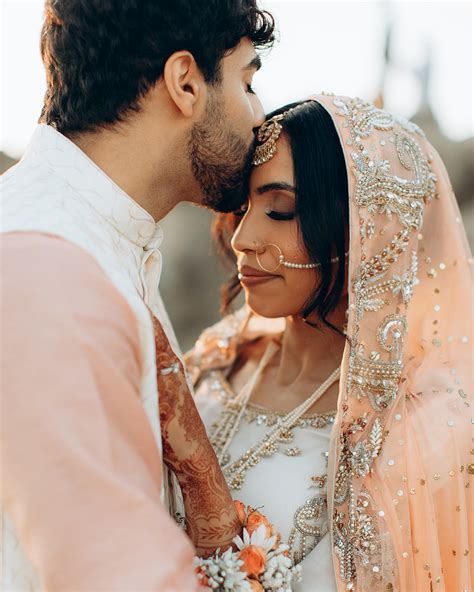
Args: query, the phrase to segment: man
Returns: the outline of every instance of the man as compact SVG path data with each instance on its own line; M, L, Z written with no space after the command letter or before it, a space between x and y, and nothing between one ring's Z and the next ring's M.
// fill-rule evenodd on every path
M263 110L250 85L260 62L254 48L272 44L274 20L256 7L255 0L209 0L203 3L183 0L47 0L41 44L47 76L47 90L40 123L21 162L2 177L2 411L2 497L4 513L3 585L6 590L91 590L190 591L196 586L192 568L193 547L165 509L158 397L170 467L181 443L173 448L173 426L184 429L173 415L172 395L184 389L166 392L166 376L176 376L178 349L158 291L161 268L159 220L183 199L226 212L235 208L241 199L253 141L253 129L263 121Z

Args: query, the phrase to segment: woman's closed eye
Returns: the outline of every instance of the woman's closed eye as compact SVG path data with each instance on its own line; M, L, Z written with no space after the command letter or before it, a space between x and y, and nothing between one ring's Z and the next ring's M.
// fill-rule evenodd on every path
M246 213L248 209L248 207L249 206L245 205L243 206L237 210L235 210L232 214L237 217L243 217Z
M270 218L274 220L281 221L286 221L293 220L295 216L295 212L292 211L288 212L280 212L272 210L264 213Z
M286 221L293 220L295 216L295 211L285 212L281 212L273 210L268 210L270 211L265 211L265 215L274 220L279 221ZM248 206L244 206L241 208L233 212L233 215L237 217L243 217L246 213L248 209Z

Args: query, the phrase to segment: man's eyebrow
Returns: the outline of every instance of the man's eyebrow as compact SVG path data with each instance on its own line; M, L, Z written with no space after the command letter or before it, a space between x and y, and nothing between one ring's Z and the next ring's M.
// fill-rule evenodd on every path
M244 70L250 70L254 69L256 71L260 70L262 63L260 56L257 53L253 58L243 69Z
M257 195L261 195L269 191L282 190L288 191L295 194L296 191L294 186L285 182L272 182L274 183L269 183L259 186L256 190Z

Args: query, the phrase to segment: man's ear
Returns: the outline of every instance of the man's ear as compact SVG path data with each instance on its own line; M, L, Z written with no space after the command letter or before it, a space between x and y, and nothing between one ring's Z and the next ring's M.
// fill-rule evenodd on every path
M204 78L192 54L188 51L183 50L174 53L170 56L165 64L163 78L165 85L172 100L178 109L186 117L193 117L200 100L205 96L205 83Z

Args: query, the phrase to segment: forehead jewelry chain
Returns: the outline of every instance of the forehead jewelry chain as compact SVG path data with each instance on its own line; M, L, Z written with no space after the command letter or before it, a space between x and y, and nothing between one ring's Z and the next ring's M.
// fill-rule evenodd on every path
M274 116L262 124L257 131L257 140L258 144L255 150L252 165L258 166L272 159L278 149L276 143L280 135L283 128L280 122L290 113L300 109L305 105L314 99L310 99L294 107L293 107L280 114Z
M290 262L286 260L280 247L274 243L270 243L266 244L259 248L255 240L256 252L256 259L259 266L262 270L268 273L273 273L278 270L280 266L293 269L312 269L320 267L320 263L298 263ZM261 261L260 257L267 249L267 247L271 247L275 248L278 252L278 263L273 269L269 269L264 266ZM331 259L331 263L335 263L340 260L337 256Z

